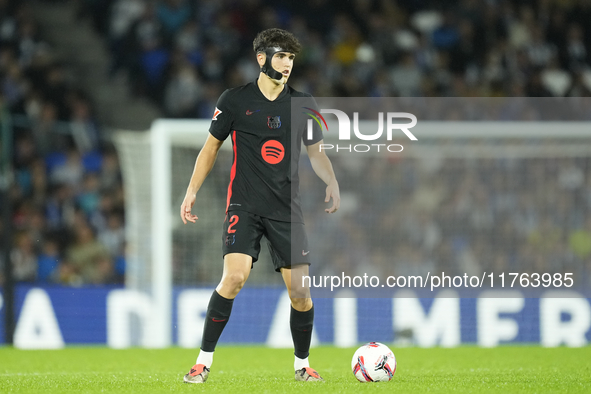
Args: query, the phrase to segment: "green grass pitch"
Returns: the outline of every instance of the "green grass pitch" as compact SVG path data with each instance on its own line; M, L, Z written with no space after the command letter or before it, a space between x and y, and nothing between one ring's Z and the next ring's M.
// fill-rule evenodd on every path
M24 351L5 347L0 349L0 393L154 393L158 392L209 393L359 393L371 392L422 393L428 392L443 393L455 392L466 393L591 393L591 347L573 349L520 346L485 349L470 347L447 349L392 348L399 362L393 381L382 383L358 383L350 370L350 361L355 349L339 349L331 347L313 348L310 359L313 367L327 380L323 383L294 382L292 351L287 349L269 349L264 347L220 346L216 352L213 368L207 383L200 385L182 384L182 377L191 368L198 350L174 348L159 350L136 349L116 350L99 347L75 347L54 351Z

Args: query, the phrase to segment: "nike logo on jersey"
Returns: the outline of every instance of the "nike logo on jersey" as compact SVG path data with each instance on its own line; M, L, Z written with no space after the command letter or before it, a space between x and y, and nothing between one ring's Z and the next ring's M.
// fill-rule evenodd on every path
M252 115L252 114L260 111L261 110L249 111L251 110L246 110L246 115Z
M302 250L302 255L305 256L310 253L310 251L306 251Z
M212 321L215 322L224 322L228 319L220 319L212 318Z
M219 115L223 112L216 107L214 113L213 118L212 116L212 120L217 120L218 115Z

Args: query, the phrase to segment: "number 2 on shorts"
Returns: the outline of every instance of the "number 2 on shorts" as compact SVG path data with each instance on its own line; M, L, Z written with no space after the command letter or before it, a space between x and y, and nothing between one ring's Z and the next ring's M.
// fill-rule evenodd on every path
M232 215L229 221L230 225L229 223L228 231L226 231L230 234L234 233L238 230L234 229L231 228L238 223L239 219L238 215Z

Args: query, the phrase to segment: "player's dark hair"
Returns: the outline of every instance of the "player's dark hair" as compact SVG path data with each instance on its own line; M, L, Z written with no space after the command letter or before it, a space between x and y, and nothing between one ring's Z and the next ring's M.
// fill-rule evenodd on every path
M256 53L261 52L270 47L280 47L285 51L297 54L301 51L301 45L295 36L291 33L282 29L276 28L271 28L258 33L253 42L253 48Z

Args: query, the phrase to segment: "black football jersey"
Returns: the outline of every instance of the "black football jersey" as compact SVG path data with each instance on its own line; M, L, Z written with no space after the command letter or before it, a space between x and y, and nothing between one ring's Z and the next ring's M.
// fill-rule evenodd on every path
M272 102L261 93L256 81L243 86L227 90L219 97L209 132L217 139L223 141L230 137L233 145L233 161L227 195L226 211L234 209L244 210L268 218L281 221L303 222L299 196L299 188L298 165L302 142L306 145L312 145L323 139L321 128L315 126L310 140L305 132L306 123L292 125L291 97L308 97L315 107L315 102L309 94L299 92L286 85L278 97Z

